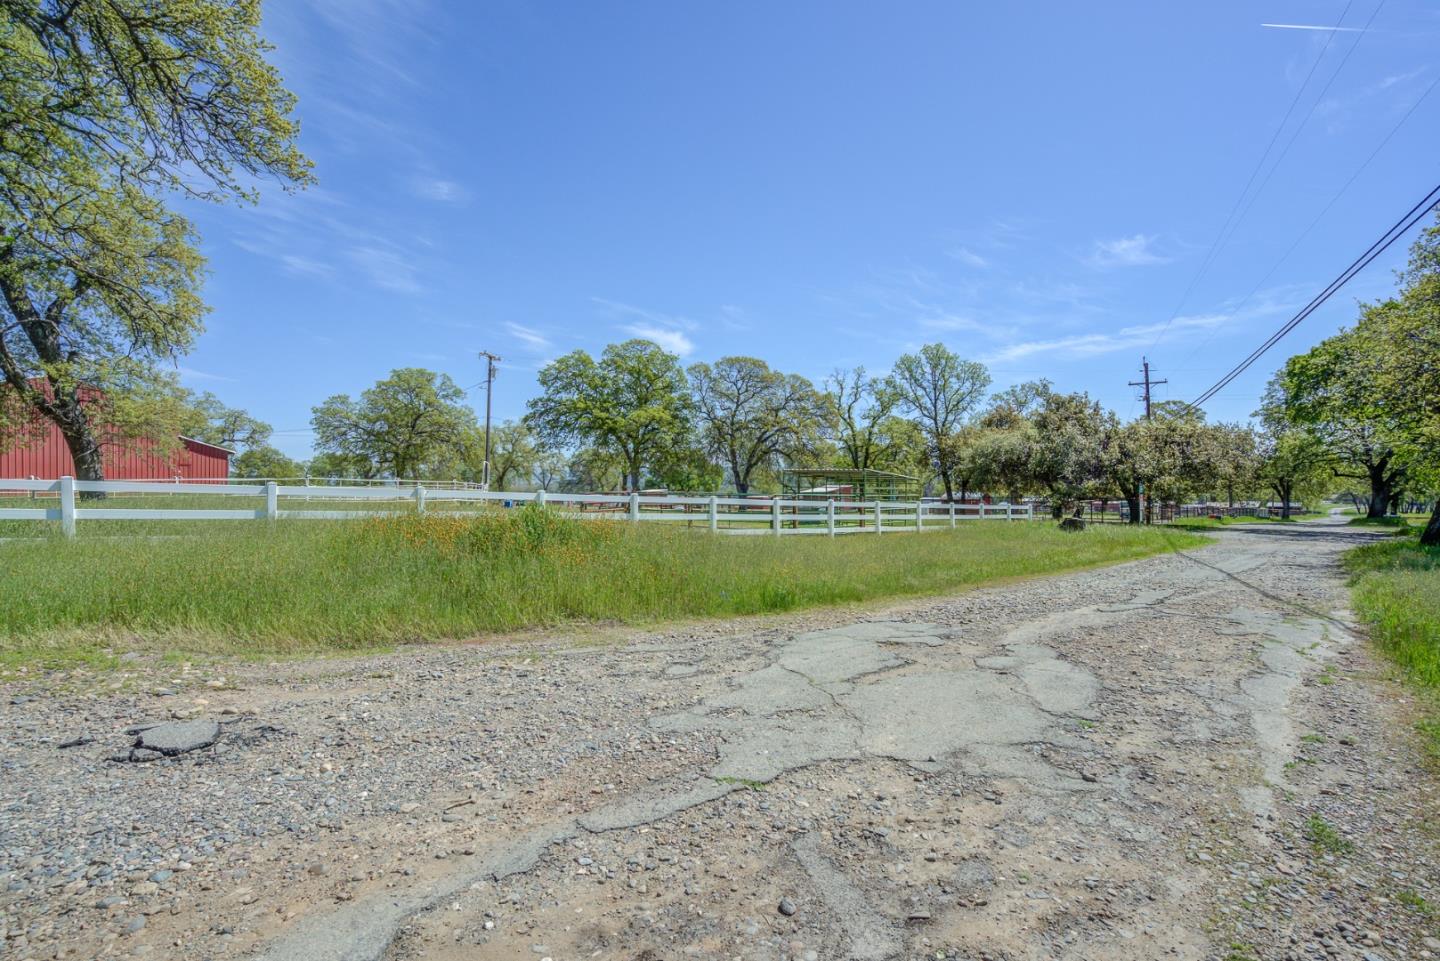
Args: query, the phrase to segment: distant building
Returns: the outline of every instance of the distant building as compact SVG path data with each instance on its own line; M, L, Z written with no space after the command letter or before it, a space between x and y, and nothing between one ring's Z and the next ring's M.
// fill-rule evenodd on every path
M150 480L223 481L229 477L232 450L180 435L178 445L168 451L161 451L153 439L128 439L123 443L102 441L103 471L105 480ZM16 444L0 444L0 478L17 479L34 478L48 480L75 475L75 465L60 428L46 419ZM92 427L102 440L108 432L102 423Z

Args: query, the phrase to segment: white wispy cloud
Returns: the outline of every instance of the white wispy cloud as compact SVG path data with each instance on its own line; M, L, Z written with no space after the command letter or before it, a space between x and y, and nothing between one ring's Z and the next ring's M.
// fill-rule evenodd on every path
M375 287L399 293L412 294L420 293L422 289L417 277L418 271L415 265L399 252L375 246L358 246L347 250L347 256Z
M1303 24L1263 23L1259 25L1264 28L1312 31L1337 32L1363 32L1361 28L1334 26Z
M1167 263L1170 258L1161 255L1155 251L1154 246L1156 240L1155 236L1138 233L1132 236L1109 240L1096 241L1093 250L1085 260L1090 266L1100 268L1131 267Z
M1213 314L1200 316L1176 318L1168 327L1163 323L1129 326L1113 332L1096 332L1046 340L1026 341L1009 345L993 352L984 359L988 362L1009 361L1041 354L1062 352L1079 357L1095 356L1147 345L1158 333L1215 328L1230 319L1230 314Z
M1127 350L1148 348L1154 343L1171 341L1206 331L1215 331L1244 322L1256 322L1292 311L1303 293L1301 288L1278 287L1261 292L1253 301L1225 305L1213 312L1180 316L1168 324L1162 322L1126 326L1113 331L1095 331L1061 337L1015 342L1002 347L981 359L988 363L1010 361L1042 355L1061 353L1080 358L1097 356Z
M685 357L696 349L693 340L685 333L698 331L702 326L699 322L685 315L670 314L593 295L590 299L612 317L626 319L618 327L632 336L650 340L670 352Z
M690 355L696 349L693 341L681 331L643 323L622 325L622 329L634 336L653 342L669 352L682 357Z
M335 271L333 266L318 260L303 256L292 254L281 254L280 259L281 263L285 270L292 274L304 276L331 277Z
M990 326L971 317L945 313L937 313L930 316L922 317L919 321L921 326L931 330L942 331L961 331L985 333L989 332Z
M218 382L234 382L235 378L212 373L181 365L177 365L175 369L182 379L189 381Z
M686 316L665 313L601 297L595 296L590 300L614 315L633 317L646 323L678 328L691 331L699 330L699 322Z
M420 198L443 203L462 203L469 199L469 191L462 185L454 181L437 177L420 175L411 179L410 186L413 193Z
M979 269L987 269L990 265L990 261L966 247L962 246L945 251L948 256L969 266Z
M528 348L536 352L544 352L551 349L552 343L542 332L513 322L506 322L505 327L512 336L523 343Z

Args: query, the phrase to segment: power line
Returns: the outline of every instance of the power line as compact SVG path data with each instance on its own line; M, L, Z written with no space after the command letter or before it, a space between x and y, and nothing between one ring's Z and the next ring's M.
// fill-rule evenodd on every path
M1282 164L1317 108L1324 100L1325 96L1370 28L1386 0L1381 0L1323 87L1312 102L1306 114L1292 132L1278 156L1240 213L1231 229L1230 235L1221 244L1222 249L1230 241L1275 173Z
M1440 76L1436 77L1349 178L1330 199L1280 257L1230 312L1232 317L1239 313L1280 268L1375 159L1440 83ZM1186 363L1209 344L1220 330L1217 326L1194 348L1188 353L1181 363Z
M1259 358L1310 315L1430 212L1440 198L1440 184L1436 184L1425 196L1291 319L1239 364L1187 406L1196 410L1256 362Z
M1324 44L1274 132L1202 261L1200 267L1190 281L1169 318L1156 335L1151 345L1152 351L1180 313L1221 247L1221 242L1255 181L1265 164L1325 55L1338 31L1331 31L1327 36ZM1353 4L1353 0L1349 0L1335 24L1341 25Z

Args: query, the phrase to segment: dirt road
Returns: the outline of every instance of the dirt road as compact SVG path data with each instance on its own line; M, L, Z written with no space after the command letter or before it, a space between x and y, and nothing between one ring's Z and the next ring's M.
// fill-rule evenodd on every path
M263 958L267 961L563 959L1111 959L1408 958L1440 954L1429 906L1440 902L1434 843L1435 785L1408 743L1407 704L1349 628L1337 555L1370 535L1328 522L1227 529L1203 550L866 612L832 612L573 638L535 638L339 661L225 669L139 664L114 691L72 678L11 685L1 708L9 736L0 752L0 920L8 957ZM120 730L142 719L193 715L222 721L215 746L146 764L111 761L134 741Z

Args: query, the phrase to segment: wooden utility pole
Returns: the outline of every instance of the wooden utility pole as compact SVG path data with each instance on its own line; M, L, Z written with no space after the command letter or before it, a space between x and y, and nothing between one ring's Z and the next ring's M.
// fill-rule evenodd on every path
M1152 405L1152 386L1168 383L1166 379L1152 380L1150 373L1150 366L1147 358L1142 356L1142 380L1137 382L1128 382L1130 386L1143 387L1146 421L1153 420ZM1153 523L1153 507L1150 499L1145 496L1143 483L1140 489L1140 494L1143 504L1145 523Z
M482 489L488 491L490 482L491 448L491 396L496 367L501 358L487 351L480 351L479 356L487 361L484 448L484 457L482 469Z
M1150 366L1147 358L1142 357L1142 365L1143 377L1142 381L1128 382L1129 386L1143 386L1144 392L1145 414L1147 420L1152 420L1152 397L1151 390L1152 386L1169 383L1167 379L1152 380L1150 374Z

